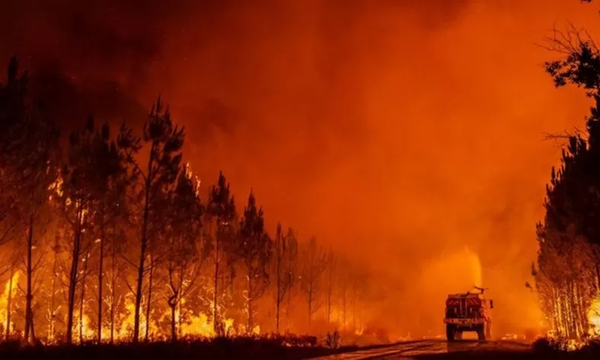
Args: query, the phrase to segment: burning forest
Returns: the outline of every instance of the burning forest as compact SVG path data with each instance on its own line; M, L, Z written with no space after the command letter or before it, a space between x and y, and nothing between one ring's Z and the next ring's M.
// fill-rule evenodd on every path
M592 34L600 34L598 1L554 0L540 1L404 0L208 1L182 0L170 5L158 0L102 0L91 2L26 0L3 8L0 19L0 115L0 352L17 342L25 349L63 349L85 352L86 345L104 351L166 351L224 343L250 355L260 338L273 353L293 348L307 356L341 351L340 346L373 345L411 339L435 352L476 329L477 339L490 344L531 343L539 337L573 350L600 338L600 49ZM474 288L485 289L486 302L460 302L445 310L448 294L471 296Z
M365 295L368 273L343 255L326 248L315 238L299 239L294 230L278 225L271 233L265 226L265 215L252 189L241 204L235 201L225 176L222 172L206 194L200 191L200 180L182 154L186 130L173 122L168 108L159 98L151 109L140 135L125 124L116 129L89 118L63 142L58 128L45 115L41 104L29 95L27 74L20 71L17 58L10 61L6 82L0 87L1 180L1 228L3 291L0 297L0 329L4 340L20 338L27 342L56 343L140 341L269 333L308 332L316 328L357 332L364 327L364 318L356 311Z
M564 33L557 33L549 40L553 50L566 55L562 59L546 63L546 69L553 78L557 87L573 84L585 89L586 93L594 102L587 119L585 132L564 136L567 143L562 152L561 165L557 168L552 168L551 179L544 204L546 212L544 219L537 227L539 249L537 263L532 265L532 272L540 302L549 322L552 336L579 340L600 335L600 256L598 210L600 205L598 197L599 175L598 167L600 126L600 85L597 80L600 73L600 54L592 38L572 29Z

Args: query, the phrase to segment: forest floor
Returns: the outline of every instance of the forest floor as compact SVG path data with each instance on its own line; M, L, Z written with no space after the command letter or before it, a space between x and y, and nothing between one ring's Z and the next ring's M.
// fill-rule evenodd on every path
M600 343L592 343L576 351L566 351L552 344L537 342L533 344L507 341L464 341L449 343L443 340L424 340L406 341L401 343L360 347L356 346L349 346L332 349L326 346L314 343L314 337L247 337L238 338L196 339L188 341L168 342L106 344L61 345L41 346L23 346L17 342L0 344L0 359L15 360L166 360L229 359L249 360L288 359L352 360L369 359L402 360L468 360L475 359L498 360L511 359L522 360L533 359L587 360L600 359Z
M344 346L334 349L315 343L315 337L295 337L289 338L269 337L236 337L238 338L193 339L188 341L166 342L105 344L57 345L22 346L19 342L0 343L0 360L7 360L154 360L238 359L242 360L275 359L304 359L315 358L363 350L372 350L390 345L354 346Z

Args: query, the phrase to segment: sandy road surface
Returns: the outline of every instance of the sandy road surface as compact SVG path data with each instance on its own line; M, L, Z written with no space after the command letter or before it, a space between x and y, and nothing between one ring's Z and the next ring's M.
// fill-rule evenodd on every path
M457 352L474 351L488 351L492 350L507 351L525 351L530 348L528 344L508 341L491 341L487 342L469 341L468 340L449 343L444 340L421 340L417 341L411 341L380 348L367 350L362 350L354 352L318 358L320 360L332 360L336 359L343 360L376 359L396 360L405 359L411 359L416 356L423 355Z

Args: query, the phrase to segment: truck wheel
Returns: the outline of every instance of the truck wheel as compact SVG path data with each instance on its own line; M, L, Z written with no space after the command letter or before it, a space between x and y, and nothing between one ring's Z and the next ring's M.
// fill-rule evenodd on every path
M481 341L486 341L486 331L484 326L482 326L477 329L478 340Z
M448 324L447 326L446 324L446 337L448 341L454 341L455 339L455 330L453 325Z
M485 336L487 340L492 340L492 337L491 326L489 323L486 327L485 325Z

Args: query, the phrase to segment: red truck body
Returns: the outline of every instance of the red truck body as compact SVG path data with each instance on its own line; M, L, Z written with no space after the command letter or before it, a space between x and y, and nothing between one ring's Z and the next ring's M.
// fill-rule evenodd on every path
M493 307L493 300L486 299L482 293L469 293L451 294L447 296L444 322L446 325L446 336L448 341L461 340L463 332L468 331L472 331L477 332L479 340L484 341L491 338L491 310Z

